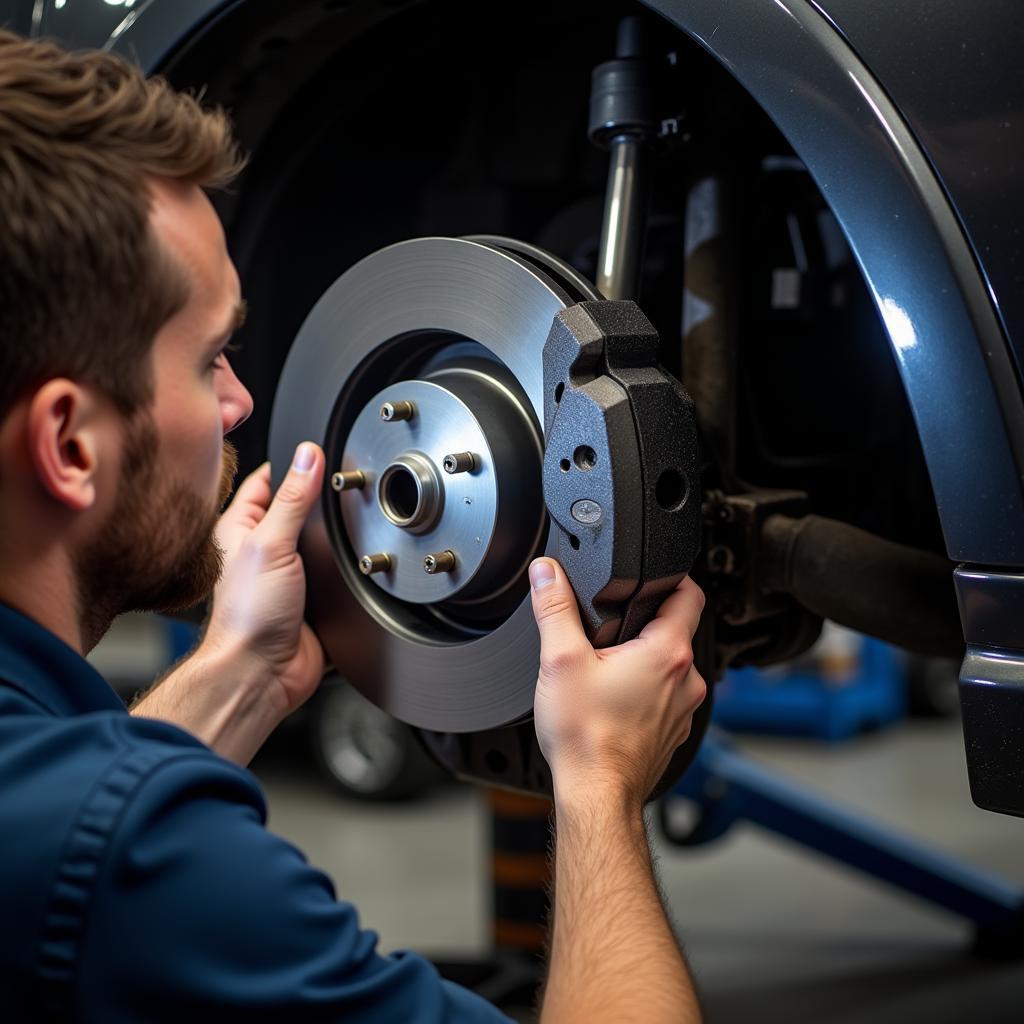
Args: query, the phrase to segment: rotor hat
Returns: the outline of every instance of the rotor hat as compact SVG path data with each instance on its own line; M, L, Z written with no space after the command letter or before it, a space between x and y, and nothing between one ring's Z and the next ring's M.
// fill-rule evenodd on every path
M532 505L535 521L541 516L537 487L540 464L530 425L505 389L492 385L482 373L472 375L450 370L429 378L398 381L373 396L358 415L345 441L341 462L346 471L360 470L368 481L364 488L340 493L339 500L347 538L353 550L388 552L392 571L374 576L373 582L394 597L417 604L481 599L505 588L509 575L517 573L534 546L536 529L521 531L523 509ZM443 574L424 568L425 559L444 549L458 552L455 564ZM406 420L382 422L377 410L402 402L410 403L417 413ZM444 465L454 449L471 451L472 469L456 474Z

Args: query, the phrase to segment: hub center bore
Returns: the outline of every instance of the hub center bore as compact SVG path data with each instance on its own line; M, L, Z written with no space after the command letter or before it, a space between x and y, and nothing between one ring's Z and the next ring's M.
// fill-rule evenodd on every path
M434 524L442 511L444 494L438 483L436 469L428 460L413 451L401 456L388 466L380 476L377 498L380 510L390 522L399 527L416 532L421 532Z

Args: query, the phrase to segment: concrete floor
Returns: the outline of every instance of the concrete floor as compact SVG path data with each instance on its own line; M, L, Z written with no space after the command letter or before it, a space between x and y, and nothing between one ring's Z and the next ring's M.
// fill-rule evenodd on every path
M682 850L656 840L660 875L677 930L687 949L709 1022L860 1022L1018 1022L1024 1019L1024 962L991 962L970 955L971 928L954 917L763 832L741 825L710 847ZM320 780L298 729L285 727L271 739L253 766L267 789L271 828L297 845L334 878L339 895L358 904L365 925L379 931L382 949L413 948L439 958L479 956L487 952L486 822L480 793L469 787L452 783L409 805L366 804L340 798ZM958 723L921 721L836 746L792 740L740 740L742 748L767 766L817 790L839 806L846 806L1024 886L1024 821L979 811L969 799ZM161 648L140 622L129 620L93 657L107 676L124 675L162 657Z

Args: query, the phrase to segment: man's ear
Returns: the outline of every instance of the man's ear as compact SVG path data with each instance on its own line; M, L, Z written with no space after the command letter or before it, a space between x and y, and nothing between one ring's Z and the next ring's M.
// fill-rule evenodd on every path
M103 417L109 414L94 391L65 378L55 378L42 385L30 400L27 421L27 439L30 458L39 482L51 497L73 511L83 511L92 507L96 499L96 477L100 461L103 436Z

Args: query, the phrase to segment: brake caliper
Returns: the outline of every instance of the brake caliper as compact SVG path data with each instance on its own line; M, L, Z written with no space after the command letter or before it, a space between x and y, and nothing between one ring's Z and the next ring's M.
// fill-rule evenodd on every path
M545 421L544 496L549 514L559 528L559 557L578 597L587 631L595 646L605 646L635 637L655 613L662 600L690 570L700 548L701 514L697 429L693 402L680 383L658 364L659 337L635 302L619 300L581 302L562 311L555 319L544 349Z

